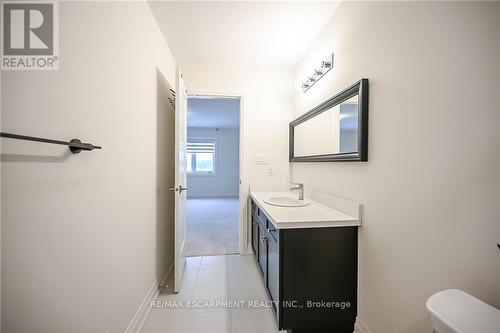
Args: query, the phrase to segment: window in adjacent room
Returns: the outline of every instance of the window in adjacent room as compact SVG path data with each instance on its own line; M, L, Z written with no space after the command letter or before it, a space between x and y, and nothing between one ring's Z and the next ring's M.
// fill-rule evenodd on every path
M216 149L216 140L213 138L189 138L187 145L187 170L189 174L210 175L215 175L215 171L216 165L215 161Z

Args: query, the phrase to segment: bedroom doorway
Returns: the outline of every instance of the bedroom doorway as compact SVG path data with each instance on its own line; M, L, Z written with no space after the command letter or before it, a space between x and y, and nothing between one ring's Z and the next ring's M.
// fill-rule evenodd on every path
M187 185L189 189L187 203L187 222L185 256L204 256L240 253L240 123L240 97L225 96L190 95L188 99L187 133Z

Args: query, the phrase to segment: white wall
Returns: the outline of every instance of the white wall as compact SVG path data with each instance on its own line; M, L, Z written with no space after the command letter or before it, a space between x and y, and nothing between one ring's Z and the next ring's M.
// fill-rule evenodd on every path
M218 129L212 128L188 128L188 142L190 138L214 138L216 141L216 173L212 175L192 175L188 174L187 180L189 189L188 193L188 197L194 198L221 197L237 197L239 193L239 128L222 128Z
M289 182L288 153L288 125L292 109L293 93L293 74L290 69L284 68L247 66L241 67L221 64L199 65L179 64L183 70L187 88L192 93L200 93L211 94L215 93L230 94L241 94L243 98L243 106L240 119L243 140L242 145L243 153L240 167L244 175L241 186L243 198L248 198L249 185L282 185ZM255 165L254 160L255 154L263 154L268 156L268 165ZM242 214L246 213L246 205L242 209Z
M364 212L363 226L360 231L359 318L372 332L431 332L430 323L425 308L425 300L437 291L449 288L460 288L500 308L500 266L498 258L500 183L500 152L498 95L500 87L500 3L436 2L344 2L295 70L294 108L297 116L363 77L370 78L369 162L365 163L294 163L291 170L294 181L304 182L307 187L353 199L363 204ZM325 55L333 51L336 55L334 68L304 95L298 86L305 76Z
M52 71L2 72L2 131L61 139L79 138L103 146L102 150L70 155L65 147L2 139L2 324L4 332L87 332L124 331L139 304L168 261L169 253L161 245L170 235L160 235L166 221L158 221L157 170L160 163L157 159L157 124L160 90L157 68L173 86L175 62L146 2L60 2L60 70Z
M293 93L292 89L293 75L289 69L272 67L239 67L219 65L181 65L188 90L194 93L216 93L243 94L242 128L244 139L244 169L251 184L282 184L288 181L288 125L292 108ZM269 166L255 165L253 161L255 153L262 154L267 154L269 158ZM268 172L268 166L273 167L274 175L270 176Z

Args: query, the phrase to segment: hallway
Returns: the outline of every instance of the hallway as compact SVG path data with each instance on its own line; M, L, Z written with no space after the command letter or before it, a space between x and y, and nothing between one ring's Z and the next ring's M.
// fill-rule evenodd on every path
M180 332L229 333L274 333L278 332L275 326L272 310L266 307L250 308L246 306L249 302L267 301L267 296L253 255L231 255L224 256L188 257L181 290L177 295L172 293L172 274L168 279L166 287L162 290L158 299L157 306L152 308L148 318L142 330L143 333L176 333ZM202 301L215 301L232 300L245 301L245 307L237 308L218 307L212 308L188 308L189 300ZM170 300L179 302L167 304ZM175 308L171 304L181 304Z
M186 256L219 255L239 253L239 226L238 222L239 208L239 202L237 198L194 198L188 200L187 209L188 207L186 245L185 252Z

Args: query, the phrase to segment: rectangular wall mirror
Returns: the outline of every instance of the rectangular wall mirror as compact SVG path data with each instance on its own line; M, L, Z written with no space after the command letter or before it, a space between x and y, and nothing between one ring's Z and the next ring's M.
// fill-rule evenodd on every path
M289 140L289 162L315 162L338 161L367 161L368 157L368 79L361 80L332 97L290 123Z

